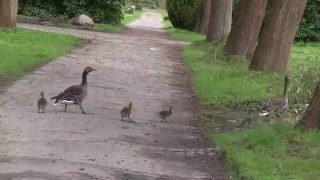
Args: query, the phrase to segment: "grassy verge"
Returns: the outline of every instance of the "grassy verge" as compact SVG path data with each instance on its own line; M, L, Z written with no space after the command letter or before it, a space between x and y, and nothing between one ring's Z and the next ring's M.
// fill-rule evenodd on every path
M135 20L140 18L144 11L140 10L136 10L133 15L125 15L123 21L122 20L121 24L102 24L96 23L93 28L93 30L98 31L114 32L117 33L121 32L125 30L126 26L127 25Z
M0 46L1 44L0 52L1 56L0 67L0 76L2 80L7 81L15 79L20 76L39 66L44 63L48 62L54 58L60 56L68 51L77 44L78 40L72 36L60 35L55 34L17 28L8 30L0 29Z
M182 54L184 62L192 74L193 87L199 101L212 116L207 116L203 119L208 122L202 124L202 128L215 145L223 148L226 153L226 161L229 168L229 176L233 179L320 179L320 132L302 133L293 128L292 122L300 118L305 109L305 104L309 102L313 90L320 77L320 43L312 44L295 44L292 49L289 64L291 79L289 98L290 113L279 117L279 122L272 125L264 123L259 123L261 119L257 118L258 110L267 99L280 96L283 91L283 74L253 72L248 70L249 62L240 57L226 56L223 51L224 43L211 43L204 41L204 36L196 35L192 32L171 28L170 22L164 21L171 38L193 42L192 44L184 49ZM254 120L250 128L239 128L242 121L249 117ZM162 12L164 17L166 12Z
M226 158L227 164L230 170L230 176L234 179L257 179L261 180L290 179L294 180L313 179L320 179L320 140L320 133L315 132L304 134L293 128L292 126L283 123L264 127L262 127L235 132L219 133L215 133L210 124L203 125L203 128L216 145L223 148L226 153Z

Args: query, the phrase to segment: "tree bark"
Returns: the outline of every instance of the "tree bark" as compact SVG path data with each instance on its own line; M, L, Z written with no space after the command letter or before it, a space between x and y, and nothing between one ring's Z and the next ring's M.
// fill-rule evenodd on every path
M18 5L17 0L0 0L0 27L2 27L11 28L16 26L17 19L17 15Z
M262 30L260 38L256 49L251 63L249 68L252 70L259 71L269 72L273 71L280 72L285 72L290 52L291 47L293 42L307 2L307 0L271 0L270 18L268 23L266 25Z
M196 31L197 33L202 34L207 34L207 31L210 18L211 1L212 0L203 0L201 1L200 10L200 16L197 24Z
M230 33L232 20L232 8L233 0L212 0L211 3L210 17L208 29L207 34L207 40L210 41L225 41Z
M301 130L304 131L315 129L320 129L320 82L319 82L315 90L313 97L307 110L304 115L303 119L299 121L298 125Z
M231 55L235 55L246 56L248 60L251 60L257 44L259 35L265 14L266 7L267 3L267 0L240 0L237 10L236 9L237 14L235 19L232 25L231 31L226 44L225 52Z

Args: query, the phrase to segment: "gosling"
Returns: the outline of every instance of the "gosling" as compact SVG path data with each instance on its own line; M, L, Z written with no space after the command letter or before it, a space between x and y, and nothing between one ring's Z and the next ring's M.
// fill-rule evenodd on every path
M166 118L170 117L172 114L172 108L173 108L171 105L168 111L162 111L158 113L159 117L162 119L161 122L166 122Z
M128 107L124 107L120 112L122 122L124 119L122 118L127 117L128 117L129 121L131 121L130 114L131 116L132 110L132 103L130 102Z
M38 113L41 113L41 109L43 114L47 105L47 101L44 97L44 93L42 91L40 94L40 99L39 99L37 104L38 106Z

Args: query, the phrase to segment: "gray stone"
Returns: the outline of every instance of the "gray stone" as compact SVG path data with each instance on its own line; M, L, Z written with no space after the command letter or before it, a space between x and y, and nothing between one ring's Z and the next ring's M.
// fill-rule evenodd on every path
M88 16L84 14L82 14L69 20L70 23L77 25L88 27L92 27L94 25L94 21Z

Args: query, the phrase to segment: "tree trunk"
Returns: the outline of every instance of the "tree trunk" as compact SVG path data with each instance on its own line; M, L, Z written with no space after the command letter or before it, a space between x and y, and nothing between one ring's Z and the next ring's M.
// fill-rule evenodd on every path
M303 131L305 131L315 129L320 129L320 82L319 82L315 90L313 97L307 110L304 115L303 119L298 123L299 128Z
M232 6L233 0L212 0L211 3L210 17L208 29L207 34L207 40L210 41L225 41L230 33L232 20Z
M293 42L307 2L307 0L271 0L270 18L268 23L263 29L255 52L251 63L250 68L252 70L270 72L270 71L285 72L290 52L291 46Z
M237 10L237 14L232 26L231 31L226 44L226 52L231 55L235 55L246 56L248 60L251 60L257 44L259 35L265 14L266 7L267 3L267 0L240 0Z
M210 18L211 1L212 0L202 0L200 8L200 16L197 24L196 31L197 33L202 34L207 34L207 31Z
M0 27L4 27L8 28L15 27L16 25L17 13L18 5L17 0L0 0Z

